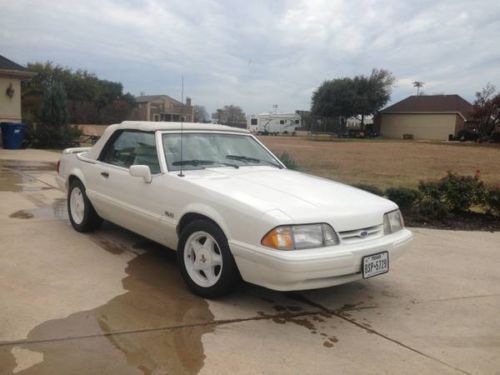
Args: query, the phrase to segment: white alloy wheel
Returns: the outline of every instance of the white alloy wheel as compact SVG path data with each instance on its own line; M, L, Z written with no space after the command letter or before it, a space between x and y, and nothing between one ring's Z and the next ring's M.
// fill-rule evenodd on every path
M216 240L209 234L203 231L198 231L191 234L186 241L184 249L184 260L185 268L192 281L201 287L207 288L215 285L222 275L223 260L221 252Z
M70 213L74 222L77 224L81 224L84 220L85 204L83 193L79 187L75 186L72 190L70 196Z

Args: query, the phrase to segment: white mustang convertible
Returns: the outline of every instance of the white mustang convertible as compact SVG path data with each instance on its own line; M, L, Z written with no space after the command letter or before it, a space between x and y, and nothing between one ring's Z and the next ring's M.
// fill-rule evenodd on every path
M246 130L209 124L174 123L149 122L125 122L108 127L99 141L91 148L66 149L58 166L58 184L68 190L68 210L71 223L76 231L85 232L96 230L104 219L131 230L177 251L180 270L191 291L205 297L215 297L228 293L240 279L272 289L286 291L326 287L383 274L408 245L413 235L404 226L402 216L396 204L388 200L337 182L289 170L268 149Z

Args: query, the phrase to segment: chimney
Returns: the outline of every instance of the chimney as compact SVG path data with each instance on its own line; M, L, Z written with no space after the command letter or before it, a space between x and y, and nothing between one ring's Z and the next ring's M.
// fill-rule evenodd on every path
M191 98L187 97L186 100L186 104L187 106L191 106Z

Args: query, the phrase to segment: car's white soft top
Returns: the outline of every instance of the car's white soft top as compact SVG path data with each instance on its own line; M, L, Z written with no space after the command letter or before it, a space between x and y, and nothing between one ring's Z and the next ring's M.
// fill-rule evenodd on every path
M108 126L99 140L85 156L88 159L96 160L110 136L118 129L130 129L144 131L177 131L182 129L185 131L207 131L226 132L248 134L249 130L222 125L201 123L161 122L139 121L124 121L121 123Z

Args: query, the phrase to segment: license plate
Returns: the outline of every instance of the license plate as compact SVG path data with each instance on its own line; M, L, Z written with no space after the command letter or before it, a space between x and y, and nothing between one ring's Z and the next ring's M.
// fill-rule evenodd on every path
M362 274L363 278L368 278L376 276L382 274L389 272L389 256L387 251L382 252L375 254L362 257Z

